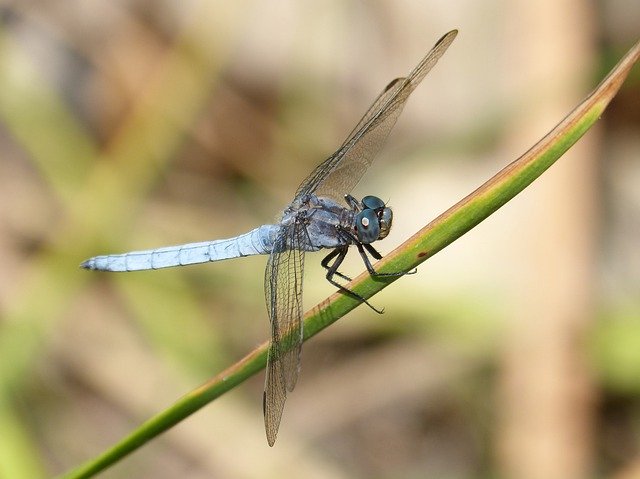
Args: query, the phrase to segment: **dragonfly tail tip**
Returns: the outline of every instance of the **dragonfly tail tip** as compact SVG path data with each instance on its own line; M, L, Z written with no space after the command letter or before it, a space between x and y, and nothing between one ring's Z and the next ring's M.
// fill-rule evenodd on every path
M84 261L78 266L81 268L91 270L95 269L95 262L91 259L89 259Z

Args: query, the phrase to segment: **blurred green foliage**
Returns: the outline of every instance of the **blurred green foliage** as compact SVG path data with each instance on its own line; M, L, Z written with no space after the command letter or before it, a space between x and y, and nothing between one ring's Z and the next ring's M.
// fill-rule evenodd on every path
M191 234L234 234L274 214L300 180L335 141L335 133L352 120L350 112L333 113L344 98L366 96L352 87L346 94L319 78L311 89L308 77L262 78L255 68L243 79L236 56L261 14L246 2L172 9L150 2L113 8L97 2L83 13L72 6L21 2L3 5L0 26L0 177L3 193L0 214L0 478L45 478L101 451L178 396L235 361L268 336L262 289L263 260L250 260L227 267L106 277L78 270L78 263L91 255L154 245L159 241L200 240ZM372 414L382 421L400 408L407 412L403 436L377 431L395 441L393 460L375 467L384 455L367 441L372 420L348 420L328 439L315 439L318 451L295 452L319 470L327 471L341 461L348 465L333 477L371 476L371 471L408 471L416 476L441 460L451 477L489 477L497 475L492 428L483 412L495 413L493 396L506 319L500 289L460 290L422 294L417 285L404 296L383 296L388 315L377 319L356 310L350 323L340 325L343 341L328 333L317 340L318 363L305 363L311 373L316 364L338 373L360 352L376 352L379 345L412 345L416 337L423 350L453 349L453 361L474 366L452 374L422 401ZM199 416L206 433L190 440L170 439L112 473L111 477L181 477L189 467L226 477L225 454L243 467L262 461L266 470L281 470L260 452L263 445L259 405L261 385L259 379L233 395L234 406L251 418L244 425L231 407L220 404L221 418L212 426ZM589 342L598 396L623 395L634 409L640 405L640 303L602 305ZM484 152L489 156L505 125L499 107L487 117L471 116L468 127L455 129L443 142L430 137L429 151L443 157ZM299 65L311 60L301 42L314 36L301 27L292 37ZM608 468L613 470L640 449L633 423L628 425L631 438L619 449L632 451ZM637 133L637 107L617 105L628 128ZM403 148L402 156L424 156L424 143ZM283 446L271 458L298 457ZM332 41L367 43L347 34ZM233 417L234 425L222 428L225 416ZM627 98L637 98L637 80L629 93ZM312 12L318 24L331 18ZM608 457L598 457L595 462L608 465ZM637 293L637 285L630 285L630 297ZM248 431L237 440L233 431ZM328 63L342 65L337 55ZM282 29L271 24L272 36Z

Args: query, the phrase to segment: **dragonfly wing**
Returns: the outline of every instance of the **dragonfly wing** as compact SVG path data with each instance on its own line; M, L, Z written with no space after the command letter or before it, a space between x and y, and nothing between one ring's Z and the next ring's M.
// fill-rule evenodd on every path
M339 201L354 188L374 160L396 122L409 96L446 51L457 35L457 30L453 30L444 35L434 46L408 76L394 79L377 98L339 149L330 157L317 167L298 189L296 197L312 193L320 196L327 196Z
M287 394L294 389L298 375L303 334L302 313L303 315L302 295L304 260L304 253L301 249L304 236L306 233L302 224L295 223L291 225L283 226L275 241L273 250L267 264L265 276L265 292L271 327L271 342L268 352L267 366L263 404L266 434L270 447L275 442Z

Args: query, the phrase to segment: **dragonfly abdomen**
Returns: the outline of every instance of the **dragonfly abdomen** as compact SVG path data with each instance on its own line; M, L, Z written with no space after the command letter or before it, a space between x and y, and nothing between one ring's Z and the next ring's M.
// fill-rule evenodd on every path
M273 239L278 229L277 225L263 225L247 233L233 238L165 247L150 250L136 251L120 254L97 256L89 259L82 263L81 267L92 270L123 272L157 269L203 263L252 255L269 254L273 247Z

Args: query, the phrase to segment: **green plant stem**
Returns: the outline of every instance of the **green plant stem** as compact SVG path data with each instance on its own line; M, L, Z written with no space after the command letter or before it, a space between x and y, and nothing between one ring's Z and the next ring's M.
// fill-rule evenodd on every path
M375 268L380 272L406 270L411 270L476 226L528 186L559 158L595 123L617 92L640 55L639 41L616 66L593 92L550 132L522 156L510 164L472 193L435 219L379 262ZM92 460L62 476L69 479L90 477L105 469L253 375L265 368L268 342L265 342L248 355L201 386L184 396L169 408L146 422L119 443ZM339 293L335 293L306 314L304 320L304 340L308 339L359 305L359 301ZM347 287L368 299L398 278L373 278L365 272L351 282Z

